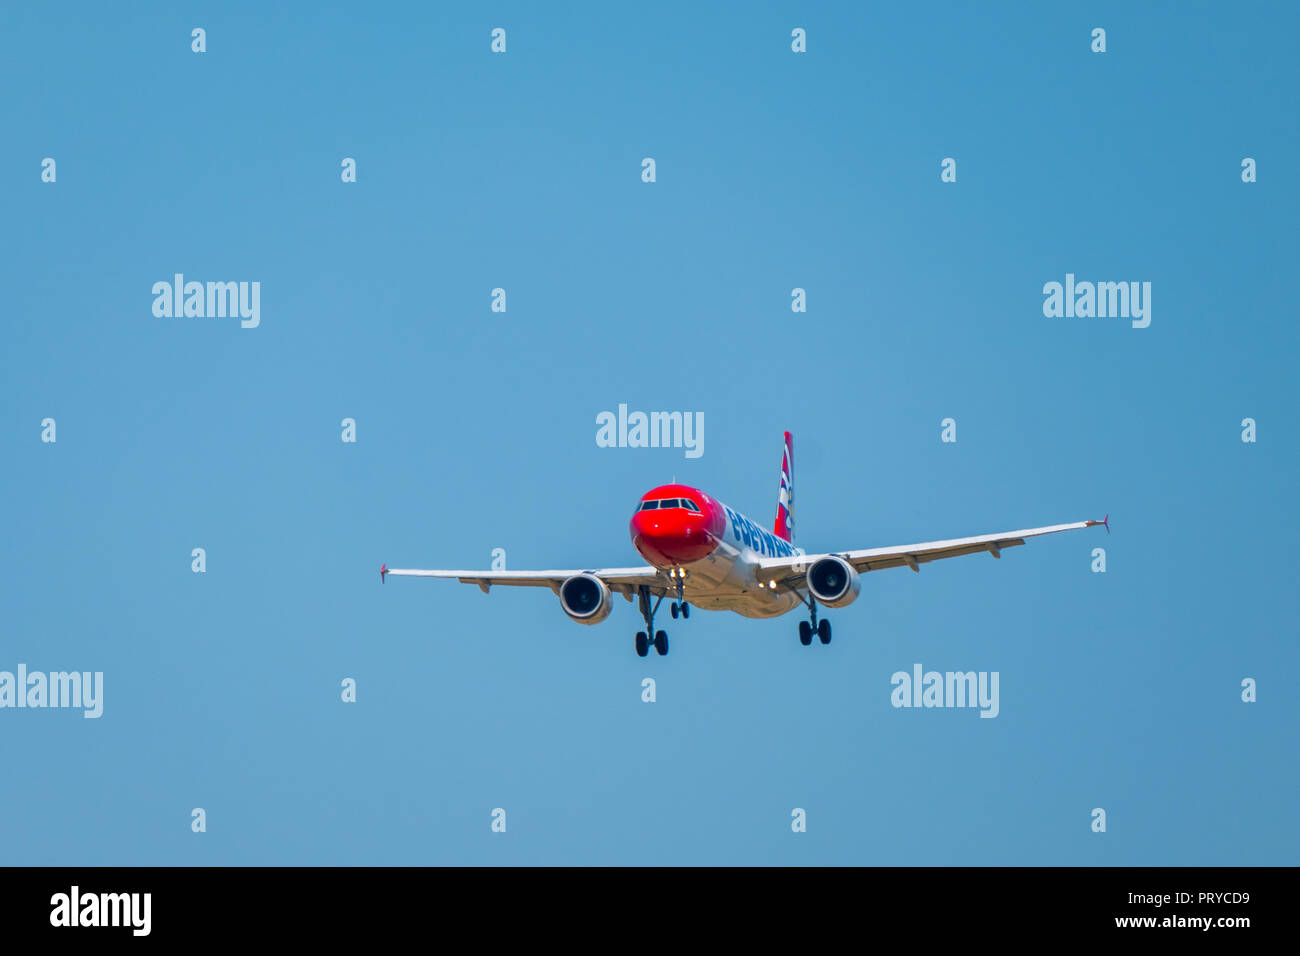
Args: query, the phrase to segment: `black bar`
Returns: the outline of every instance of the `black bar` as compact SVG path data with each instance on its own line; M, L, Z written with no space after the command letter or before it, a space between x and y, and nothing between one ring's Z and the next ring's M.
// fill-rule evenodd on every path
M0 921L7 943L23 939L87 943L149 939L173 943L316 941L329 945L402 939L450 939L470 930L480 942L518 935L539 944L554 936L666 945L706 923L710 938L720 932L732 943L749 938L768 943L776 936L846 932L850 940L884 942L899 932L925 942L948 939L983 945L998 941L1128 937L1142 943L1204 939L1219 945L1288 931L1296 870L1276 868L960 868L547 869L327 868L71 868L0 868ZM76 921L118 918L117 926L52 926L52 920L71 924L73 886L79 902ZM115 895L149 893L148 933L144 935L144 898ZM1149 919L1150 925L1118 925L1120 920ZM1210 926L1188 925L1206 918Z

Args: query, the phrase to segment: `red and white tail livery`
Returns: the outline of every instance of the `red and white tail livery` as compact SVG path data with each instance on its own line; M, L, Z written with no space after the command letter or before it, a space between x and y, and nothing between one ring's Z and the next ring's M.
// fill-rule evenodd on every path
M729 610L750 618L771 618L802 608L809 616L799 624L799 639L807 646L815 635L823 645L831 642L830 620L818 617L818 608L845 608L859 596L863 573L906 566L916 573L924 563L978 553L1000 558L1003 550L1024 544L1028 538L1102 525L1109 531L1107 518L938 541L807 555L793 545L793 445L791 433L785 432L776 519L771 532L700 489L677 483L654 487L641 497L628 525L633 546L648 564L634 567L525 571L428 570L380 568L382 580L391 575L453 579L477 585L487 594L493 585L543 587L554 591L565 614L580 624L598 624L611 614L614 593L636 602L646 629L635 634L636 653L645 657L652 646L661 656L668 652L668 636L653 624L659 605L668 597L672 618L688 618L692 607L713 611Z
M792 434L787 430L784 434L784 449L782 459L777 511L774 529L775 535L788 542L793 542L793 493L792 470L793 455L792 450Z

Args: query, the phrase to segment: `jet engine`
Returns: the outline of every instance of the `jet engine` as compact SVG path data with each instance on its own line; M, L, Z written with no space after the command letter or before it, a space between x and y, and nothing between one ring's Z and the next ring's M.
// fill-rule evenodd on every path
M853 603L859 595L861 583L859 574L846 560L834 555L819 559L810 566L806 575L806 580L809 591L818 602L830 608L841 608Z
M559 592L560 602L564 611L572 620L585 625L594 625L608 617L612 609L612 600L610 588L599 578L590 574L579 574L568 578L561 584Z

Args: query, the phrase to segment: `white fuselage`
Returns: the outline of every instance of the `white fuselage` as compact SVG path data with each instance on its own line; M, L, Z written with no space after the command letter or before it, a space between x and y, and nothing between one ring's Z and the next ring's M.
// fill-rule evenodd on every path
M802 591L774 590L758 574L760 560L765 557L783 556L801 552L742 514L714 498L710 501L727 516L724 528L713 551L703 558L681 566L686 572L684 598L694 606L706 610L729 610L750 618L773 618L803 606Z

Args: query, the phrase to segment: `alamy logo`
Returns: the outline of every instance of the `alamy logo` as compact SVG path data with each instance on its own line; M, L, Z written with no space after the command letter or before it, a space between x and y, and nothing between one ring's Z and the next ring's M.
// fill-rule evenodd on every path
M163 280L153 284L153 315L157 317L217 318L240 317L242 328L256 328L260 323L260 281L212 282L185 281L183 274L174 274L172 282Z
M890 679L894 689L891 694L891 705L896 708L924 707L928 708L947 707L980 707L980 718L995 718L999 712L999 672L923 672L921 663L915 663L911 673L900 671L894 673Z
M0 708L84 708L84 718L100 718L103 708L103 672L28 672L26 664L19 663L16 672L0 671Z
M1045 282L1042 290L1045 297L1043 311L1044 317L1089 318L1132 318L1132 328L1147 328L1151 321L1151 282L1095 282L1085 281L1076 283L1074 274L1067 273L1064 284L1054 281Z
M50 924L55 927L131 927L134 936L149 936L151 929L151 893L81 893L77 885L73 885L68 893L56 893L51 898Z
M596 443L599 447L645 447L658 448L663 447L686 448L685 457L691 459L700 458L704 451L704 421L702 412L646 412L636 411L628 413L626 404L619 404L617 417L611 411L602 411L596 417L597 426Z

